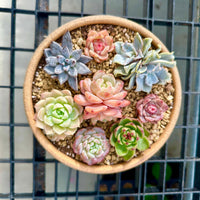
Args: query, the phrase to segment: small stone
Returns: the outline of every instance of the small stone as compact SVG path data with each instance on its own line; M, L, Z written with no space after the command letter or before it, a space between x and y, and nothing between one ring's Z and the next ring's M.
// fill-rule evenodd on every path
M77 43L80 47L83 43L83 38L79 38L77 42Z

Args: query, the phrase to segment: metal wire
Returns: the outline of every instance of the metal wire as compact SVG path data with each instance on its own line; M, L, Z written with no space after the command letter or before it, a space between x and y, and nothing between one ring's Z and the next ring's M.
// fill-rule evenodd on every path
M200 151L198 147L194 155L187 155L190 132L195 130L197 135L194 144L197 148L200 144L200 139L198 136L200 132L200 112L198 107L195 113L195 119L196 123L192 124L190 121L190 115L192 108L192 97L195 96L195 102L199 107L200 91L199 81L196 81L195 91L192 87L194 72L194 62L198 63L196 68L200 69L200 44L197 49L198 53L194 53L194 44L195 42L194 33L197 28L200 36L200 22L195 17L195 10L200 4L197 0L188 0L189 6L188 14L189 18L186 20L175 20L175 13L176 3L180 0L168 0L167 19L160 19L155 17L155 6L156 0L142 0L138 6L143 6L143 17L129 16L129 9L130 0L123 0L123 17L128 19L133 20L146 26L149 30L154 31L155 26L163 26L167 28L167 34L166 43L170 51L174 51L175 27L181 26L188 28L187 41L187 55L182 55L176 56L176 61L186 61L187 65L186 78L186 84L183 90L184 105L182 107L184 117L182 124L176 125L175 130L182 130L182 152L180 158L168 158L168 141L160 151L160 155L155 156L138 167L127 172L120 173L116 175L107 175L103 176L97 175L95 191L80 191L80 173L76 171L75 180L76 178L75 191L69 191L69 184L65 192L59 192L58 187L58 162L54 159L49 159L45 158L45 151L34 138L34 154L32 159L17 159L14 155L14 127L28 127L28 123L16 123L14 118L15 98L15 93L16 89L23 89L23 87L15 85L15 52L33 52L43 38L43 36L48 34L48 18L51 16L58 16L58 26L61 25L63 17L83 17L91 14L83 12L88 0L80 0L81 6L80 12L64 12L62 9L63 0L58 0L58 11L48 11L49 0L36 0L36 5L35 10L28 10L16 8L16 0L12 0L11 8L0 8L0 13L11 13L11 42L10 47L0 46L0 51L10 51L10 85L0 85L0 89L3 88L10 91L10 118L9 123L4 123L0 122L0 126L9 127L10 139L10 159L0 159L0 164L5 163L10 164L10 193L0 193L0 199L15 199L19 198L46 199L52 198L56 199L61 198L71 199L90 198L97 200L102 200L107 198L116 199L133 199L133 197L138 200L154 199L163 200L168 199L181 200L200 199ZM34 49L30 48L23 48L15 47L16 14L22 14L35 16L35 42ZM32 193L15 193L15 164L24 163L33 164L33 188ZM55 173L54 192L46 192L45 187L45 165L51 163L55 165ZM169 165L178 167L176 183L176 187L169 187L167 180L167 171ZM159 178L153 186L148 182L153 180L150 176L150 168L156 164L159 164ZM101 187L104 179L105 184L111 180L115 184L115 189L102 192ZM190 188L186 187L188 183L188 163L192 163L192 167L190 173L193 177ZM102 14L107 14L108 4L109 0L102 0ZM128 189L124 188L125 183L129 180L131 182ZM197 70L197 78L200 77L200 70Z

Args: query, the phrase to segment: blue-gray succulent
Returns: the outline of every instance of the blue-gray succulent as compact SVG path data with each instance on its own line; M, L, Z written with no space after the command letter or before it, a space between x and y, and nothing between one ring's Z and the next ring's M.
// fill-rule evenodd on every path
M121 42L116 42L115 45L116 54L114 58L113 62L120 65L114 71L114 76L122 76L122 80L129 80L129 85L125 88L128 90L132 89L136 82L137 88L136 86L136 91L143 91L149 93L151 90L153 84L164 84L170 80L171 76L169 72L163 67L168 67L170 68L175 66L176 62L174 61L174 57L173 52L170 53L166 52L160 53L161 47L159 44L157 50L151 49L152 38L146 38L142 39L139 33L136 33L133 43Z
M78 82L77 78L78 74L88 74L92 72L89 69L85 64L89 62L89 61L93 59L87 56L83 55L82 56L82 51L81 49L77 50L73 50L73 47L70 34L68 30L63 37L62 40L62 45L61 45L54 41L51 43L50 48L48 48L44 50L44 54L46 59L46 66L44 67L44 71L49 74L50 74L52 78L58 78L58 79L61 85L67 81L68 81L69 85L75 90L78 90Z

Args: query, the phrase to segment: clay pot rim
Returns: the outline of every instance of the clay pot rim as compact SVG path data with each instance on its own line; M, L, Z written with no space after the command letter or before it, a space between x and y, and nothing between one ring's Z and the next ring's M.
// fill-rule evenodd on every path
M171 114L170 121L166 127L164 131L157 141L148 149L143 152L137 157L128 162L124 162L119 164L113 165L93 166L89 166L70 157L59 151L46 137L39 128L35 126L34 116L34 112L32 98L32 84L35 72L41 58L43 54L43 50L49 46L51 42L56 40L59 38L68 30L70 31L82 26L96 24L109 24L122 26L122 27L131 29L136 32L138 32L144 37L151 37L153 40L153 45L160 44L163 52L167 52L168 51L164 44L152 33L148 30L142 26L132 21L118 17L105 15L97 15L95 16L83 17L69 22L60 27L53 32L39 45L34 54L29 64L25 78L24 85L24 101L25 111L31 128L35 136L40 143L51 155L64 164L74 169L89 173L102 174L108 174L115 173L127 170L137 166L143 163L157 152L165 143L171 134L178 118L180 110L181 104L181 84L179 75L177 67L171 68L173 82L175 87L174 106Z

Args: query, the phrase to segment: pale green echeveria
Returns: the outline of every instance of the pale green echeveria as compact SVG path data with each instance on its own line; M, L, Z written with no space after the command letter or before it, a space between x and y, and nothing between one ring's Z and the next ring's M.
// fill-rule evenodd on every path
M111 128L110 129L111 133L110 140L111 145L115 147L116 153L118 156L123 157L125 161L128 161L135 156L136 152L136 150L143 151L149 148L149 142L148 138L149 134L147 130L143 128L143 127L137 119L131 118L123 118L125 119L121 119L118 123L113 124Z
M35 113L36 126L44 130L44 132L50 140L54 141L58 141L64 139L68 136L72 136L80 125L82 121L82 112L83 108L74 102L70 91L68 90L64 90L60 91L55 89L50 92L45 92L41 94L41 99L35 105L36 115Z
M174 61L174 57L173 52L170 53L166 52L160 53L161 49L160 44L156 50L151 49L152 45L151 46L152 40L151 38L146 38L142 39L139 33L136 33L133 43L129 43L117 42L115 44L115 49L117 54L115 56L113 62L120 65L114 71L114 76L121 76L123 80L129 80L129 85L125 89L129 90L132 89L136 82L137 88L136 86L136 91L143 91L148 93L151 91L152 85L157 83L164 84L169 81L171 77L169 73L164 67L168 67L171 68L175 66L176 62ZM137 84L140 83L140 85Z

